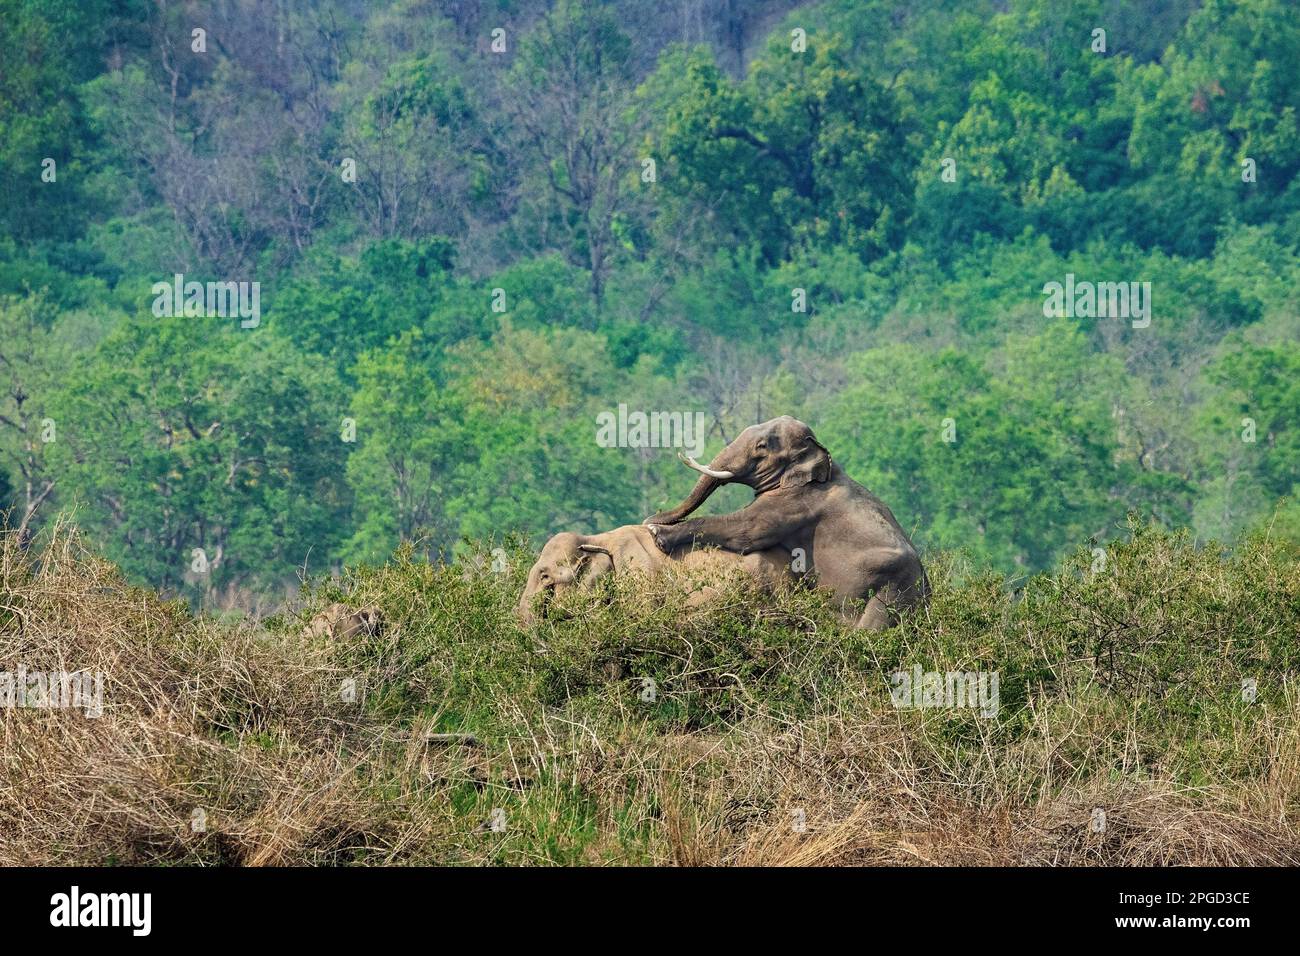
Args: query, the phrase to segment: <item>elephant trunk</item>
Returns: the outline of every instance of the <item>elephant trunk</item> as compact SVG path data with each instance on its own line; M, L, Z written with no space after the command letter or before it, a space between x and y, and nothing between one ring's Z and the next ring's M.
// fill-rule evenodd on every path
M673 524L683 520L703 504L717 488L735 480L738 473L738 468L727 459L736 457L730 445L713 459L707 467L698 463L695 459L679 453L679 457L684 464L701 474L691 492L677 507L659 513L645 520L644 524Z
M535 625L539 617L539 609L541 616L545 616L552 592L550 587L541 585L538 580L537 570L535 568L530 574L524 590L516 607L516 618L523 627L530 628Z
M516 608L516 617L522 627L531 628L536 622L536 615L532 606L533 593L530 589L526 589L519 602Z
M682 520L689 515L705 502L710 495L725 481L703 473L687 498L675 508L660 513L646 523L665 524L672 524Z

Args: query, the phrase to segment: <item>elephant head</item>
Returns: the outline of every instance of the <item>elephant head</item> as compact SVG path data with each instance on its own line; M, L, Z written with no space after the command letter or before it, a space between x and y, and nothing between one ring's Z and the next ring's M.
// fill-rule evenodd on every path
M531 626L536 620L536 603L540 602L543 613L556 597L575 587L586 586L613 569L613 559L609 550L602 545L589 542L586 536L566 532L554 535L546 544L529 574L526 586L517 608L517 616L523 626Z
M721 485L735 481L750 486L758 496L778 488L797 488L813 482L827 482L831 471L831 457L806 424L787 415L747 428L705 467L685 456L679 456L689 466L702 474L690 494L679 506L646 519L645 524L667 525L679 522L693 512Z

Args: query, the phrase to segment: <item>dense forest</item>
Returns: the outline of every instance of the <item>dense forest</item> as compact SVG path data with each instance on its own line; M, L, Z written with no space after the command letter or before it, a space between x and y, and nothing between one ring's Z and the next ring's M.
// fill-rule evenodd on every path
M627 409L705 414L707 456L749 424L786 413L807 421L847 472L883 498L923 549L964 549L978 563L1018 577L1120 533L1129 512L1221 542L1258 530L1300 543L1300 118L1300 9L1285 0L963 0L826 0L822 2L503 0L217 0L0 0L0 495L9 525L33 537L65 511L132 578L216 608L275 603L306 572L383 559L407 542L420 554L451 554L461 543L633 523L682 497L694 478L667 448L606 447L596 439L598 415ZM258 309L222 315L167 297L172 283L258 284ZM1133 291L1125 312L1096 307L1105 284ZM1053 307L1052 285L1089 292ZM729 488L713 508L743 505L745 491Z

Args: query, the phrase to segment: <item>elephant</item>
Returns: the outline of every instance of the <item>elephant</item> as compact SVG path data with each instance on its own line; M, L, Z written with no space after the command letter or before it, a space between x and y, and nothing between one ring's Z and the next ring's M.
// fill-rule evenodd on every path
M688 497L678 506L645 519L659 548L669 554L692 545L713 545L741 554L778 547L804 559L805 572L815 576L818 587L831 591L839 600L843 616L857 627L875 631L891 628L902 611L928 604L930 585L918 553L888 507L864 487L849 477L817 440L808 425L787 415L747 428L706 466L678 453L685 464L702 474ZM720 485L732 482L744 483L754 489L755 499L742 510L727 515L688 518ZM866 600L866 607L858 614L855 602Z
M372 636L382 633L384 628L383 614L378 607L372 605L355 610L341 603L335 602L316 614L302 632L302 636L313 639L323 637L328 637L340 640L348 640L359 635Z
M543 607L548 606L554 597L574 587L587 588L609 573L655 574L675 563L684 569L707 569L722 572L739 567L766 588L796 579L790 570L791 556L780 548L756 551L742 555L723 550L695 548L688 544L665 552L656 546L651 530L643 525L627 525L600 534L586 535L564 532L554 535L546 544L531 570L517 608L517 617L525 627L536 622L535 599L542 595ZM696 606L708 600L714 589L704 588L693 593L687 604Z

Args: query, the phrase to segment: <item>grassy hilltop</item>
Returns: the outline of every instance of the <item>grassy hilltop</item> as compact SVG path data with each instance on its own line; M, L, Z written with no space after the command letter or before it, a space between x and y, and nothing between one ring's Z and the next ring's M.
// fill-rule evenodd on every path
M884 635L846 631L812 592L760 597L735 580L716 604L696 613L634 581L586 598L530 635L511 616L531 555L515 547L506 574L475 566L433 566L406 555L308 586L300 611L261 622L194 617L184 605L127 585L114 567L84 550L75 533L57 525L26 554L6 535L0 572L0 668L103 670L104 716L65 710L0 709L0 864L1073 864L1300 863L1300 712L1295 673L1300 654L1300 560L1263 536L1241 542L1231 553L1194 546L1186 536L1135 524L1096 571L1090 550L1015 589L955 555L928 555L936 595L929 612ZM894 708L888 675L917 664L932 671L997 671L1001 706L991 719L971 710ZM388 624L381 634L342 641L301 635L312 612L330 601L379 605Z

